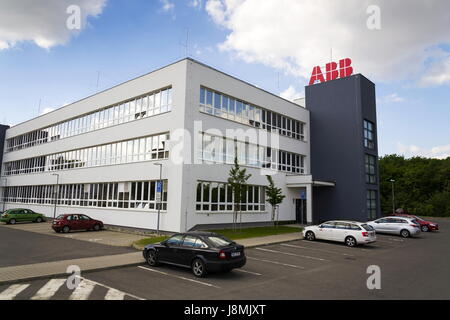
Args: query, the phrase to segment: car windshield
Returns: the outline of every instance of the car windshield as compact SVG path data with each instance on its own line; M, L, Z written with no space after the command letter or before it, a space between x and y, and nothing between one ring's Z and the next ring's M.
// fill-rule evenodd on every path
M216 247L228 246L229 245L234 243L234 241L228 239L222 236L207 236L206 238Z
M60 215L55 218L58 220L65 218L64 217L64 215Z
M365 224L360 225L367 231L373 231L374 229L372 226Z

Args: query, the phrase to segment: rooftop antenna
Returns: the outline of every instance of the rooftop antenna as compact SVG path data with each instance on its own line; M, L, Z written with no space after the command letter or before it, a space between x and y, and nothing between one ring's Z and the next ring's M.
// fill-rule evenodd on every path
M40 114L41 104L41 99L40 97L38 105L37 116L41 115Z
M184 56L187 57L189 56L189 28L186 28L186 41L185 43L181 43L180 45L185 48L185 52Z
M98 89L100 77L100 71L98 71L97 74L97 79L96 88Z

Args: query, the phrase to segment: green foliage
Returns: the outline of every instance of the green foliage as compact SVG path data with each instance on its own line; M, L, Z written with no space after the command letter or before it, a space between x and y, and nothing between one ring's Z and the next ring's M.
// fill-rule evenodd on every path
M246 174L246 168L241 169L239 165L237 155L234 160L234 166L230 170L229 174L228 183L231 188L234 197L235 209L233 215L233 225L235 230L235 224L237 221L237 212L239 211L241 214L242 219L242 214L240 209L240 205L243 199L245 199L245 195L247 191L247 182L251 175L252 174Z
M286 196L282 194L282 189L275 186L273 179L271 176L267 175L267 179L269 183L269 185L266 189L266 201L271 204L272 208L272 221L276 220L275 219L275 210L276 206L280 204Z
M405 209L408 213L426 216L443 216L450 217L450 157L442 160L417 157L406 159L402 156L394 155L390 155L380 158L379 162L380 174L381 209L383 214L388 214L392 212L392 186L390 179L395 179L395 207Z

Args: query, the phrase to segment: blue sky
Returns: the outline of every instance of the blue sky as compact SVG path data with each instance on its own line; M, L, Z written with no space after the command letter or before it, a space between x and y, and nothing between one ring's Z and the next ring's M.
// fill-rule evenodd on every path
M269 5L251 9L254 0L151 0L97 0L99 7L85 7L86 0L68 1L68 3L78 3L88 17L80 31L55 31L67 17L59 10L55 19L51 16L38 19L36 11L22 12L25 25L29 14L33 16L38 27L26 28L22 25L0 24L0 123L16 124L36 116L43 111L56 108L185 57L187 31L189 56L276 94L282 94L288 98L302 96L311 64L323 65L328 62L323 53L325 44L314 45L325 31L313 35L301 33L306 29L291 30L291 25L282 24ZM450 156L450 79L450 40L444 35L430 39L425 34L423 38L416 34L409 42L407 37L395 38L397 27L392 27L386 17L387 34L377 33L372 41L379 44L378 49L365 51L365 44L355 45L359 37L365 37L366 29L351 42L333 35L333 50L338 57L353 57L356 72L364 74L377 85L379 151L382 155L391 153L440 157ZM40 30L52 45L46 45L36 40L36 34L28 30ZM17 38L4 38L8 27L22 36ZM382 49L383 43L396 44L391 48ZM258 9L256 13L245 17L246 11L254 12ZM51 15L54 8L50 7L46 14ZM270 27L263 32L258 32L266 25ZM436 7L436 19L440 19L439 13ZM442 28L442 24L437 24L434 28ZM307 8L314 9L310 2Z

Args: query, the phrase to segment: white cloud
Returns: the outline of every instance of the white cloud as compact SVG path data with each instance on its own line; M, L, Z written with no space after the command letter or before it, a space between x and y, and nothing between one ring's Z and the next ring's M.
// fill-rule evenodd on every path
M280 96L285 99L290 101L294 101L296 99L304 97L304 91L298 92L291 84L287 89L280 93Z
M421 79L420 81L420 85L425 86L435 86L439 85L450 84L450 55L448 57L437 61L437 62L433 63L431 67Z
M163 11L168 12L173 11L175 6L171 1L167 0L160 0L160 1L162 4L163 5L162 8Z
M188 5L188 6L199 9L202 7L202 0L189 0Z
M447 15L450 10L450 1L428 0L395 1L389 0L341 0L337 1L325 0L207 0L206 10L214 22L229 31L226 40L220 45L220 49L232 52L247 62L256 62L287 71L295 75L309 78L313 66L322 65L329 61L332 47L334 60L346 57L352 57L355 71L362 73L377 81L387 81L411 79L418 79L420 74L424 72L427 59L433 58L438 50L437 45L450 42L450 20ZM366 11L369 5L378 5L381 10L381 30L369 30L366 23L369 17Z
M23 0L19 1L0 1L0 50L9 49L24 41L30 41L43 48L48 49L54 46L67 43L71 36L79 33L79 30L70 30L67 26L67 21L72 14L66 12L67 8L72 5L76 5L80 7L81 21L81 29L85 28L87 24L87 20L89 16L97 17L101 13L106 3L106 0L63 0L42 2L33 0Z
M430 149L421 148L415 145L404 145L401 143L397 143L397 151L401 154L407 157L421 156L422 157L441 159L445 159L450 156L450 145L437 146Z
M381 102L390 103L397 103L405 101L405 99L397 94L398 93L393 93L381 98Z

